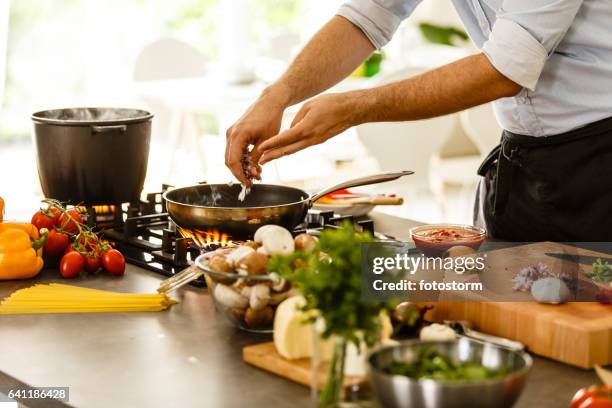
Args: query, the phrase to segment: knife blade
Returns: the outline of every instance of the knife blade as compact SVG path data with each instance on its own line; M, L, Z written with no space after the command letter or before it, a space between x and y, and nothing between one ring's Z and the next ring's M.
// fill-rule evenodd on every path
M612 263L612 258L602 257L598 257L583 255L577 255L566 253L558 253L546 252L545 255L562 260L571 262L585 265L592 266L594 262L600 259L605 262Z

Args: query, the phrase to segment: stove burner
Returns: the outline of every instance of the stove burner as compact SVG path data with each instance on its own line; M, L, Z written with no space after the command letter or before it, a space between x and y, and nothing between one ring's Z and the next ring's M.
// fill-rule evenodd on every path
M168 277L172 276L189 266L200 253L211 251L223 246L239 244L226 235L215 231L195 231L181 230L170 220L162 194L172 186L164 184L161 192L147 194L146 199L131 203L89 207L87 221L90 226L101 230L103 236L124 254L127 262ZM305 232L316 235L325 228L339 228L347 220L355 225L357 229L375 234L373 221L368 219L355 219L351 216L338 216L330 211L309 210L304 222L293 231L294 235ZM204 279L192 282L197 286L205 286Z

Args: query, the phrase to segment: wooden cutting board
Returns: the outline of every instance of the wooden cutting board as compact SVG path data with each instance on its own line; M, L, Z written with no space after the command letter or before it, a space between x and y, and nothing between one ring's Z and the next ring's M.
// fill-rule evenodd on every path
M307 358L295 360L287 360L278 354L273 342L268 342L249 346L243 348L243 360L249 364L300 384L310 387L312 382L311 358ZM318 389L323 389L329 368L329 364L325 363L320 365L317 374L317 385ZM345 388L349 387L356 384L363 384L368 380L364 377L350 376L345 376Z
M597 364L602 365L612 364L612 305L590 302L577 302L560 305L549 305L529 301L523 302L502 302L480 301L472 295L469 303L465 294L455 293L442 296L431 312L430 318L435 321L452 320L469 320L477 330L523 342L528 348L530 352L579 367L590 368ZM544 260L541 255L547 252L564 252L581 255L610 258L609 255L573 248L559 244L544 242L488 252L488 264L495 273L481 279L490 290L484 293L485 297L491 299L500 298L512 291L511 280L519 270L535 263L545 261L553 270L579 268L579 285L584 292L597 290L585 273L590 271L590 267L548 257ZM477 275L465 275L466 280L479 279ZM525 300L532 299L530 294L524 293Z

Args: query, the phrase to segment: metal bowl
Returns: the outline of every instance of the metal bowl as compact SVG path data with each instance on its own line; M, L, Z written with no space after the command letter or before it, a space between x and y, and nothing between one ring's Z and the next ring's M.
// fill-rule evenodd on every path
M444 342L429 342L413 341L378 350L368 358L370 383L382 407L422 408L487 408L510 407L515 403L523 389L526 377L532 365L531 357L525 353L513 351L490 344L465 338L454 341ZM417 359L421 350L431 348L456 362L481 364L487 368L496 369L504 368L509 371L505 376L484 381L470 382L445 382L431 379L415 380L405 376L387 374L384 370L393 362L411 362Z

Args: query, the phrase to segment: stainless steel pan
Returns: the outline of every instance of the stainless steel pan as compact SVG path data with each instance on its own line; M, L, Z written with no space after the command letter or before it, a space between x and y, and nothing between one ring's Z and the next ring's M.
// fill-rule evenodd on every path
M312 195L300 189L284 186L265 184L254 184L250 193L243 202L237 200L242 186L235 184L204 184L170 190L163 195L166 202L168 212L173 221L181 228L204 230L216 229L229 234L234 239L249 239L260 226L268 224L276 224L292 229L303 221L308 210L316 200L332 192L342 189L391 181L414 173L410 171L402 171L368 176L348 181L332 186Z

